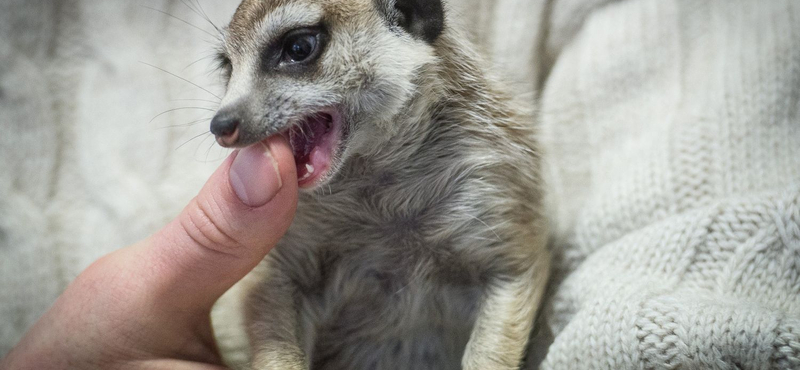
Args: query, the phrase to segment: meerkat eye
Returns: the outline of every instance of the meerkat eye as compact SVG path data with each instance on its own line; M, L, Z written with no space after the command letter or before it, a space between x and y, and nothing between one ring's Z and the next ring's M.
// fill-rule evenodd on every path
M304 62L309 60L313 57L317 56L318 45L319 41L319 32L306 29L290 32L284 39L283 46L284 62Z

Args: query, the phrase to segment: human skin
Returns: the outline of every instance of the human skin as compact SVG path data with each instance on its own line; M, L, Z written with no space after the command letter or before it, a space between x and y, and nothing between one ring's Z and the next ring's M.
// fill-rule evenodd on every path
M213 304L228 289L255 267L275 245L290 226L296 208L298 194L295 164L288 144L283 138L275 137L232 154L213 174L200 192L175 220L147 239L112 253L95 262L77 277L47 312L0 364L0 369L224 369L214 342L209 315Z

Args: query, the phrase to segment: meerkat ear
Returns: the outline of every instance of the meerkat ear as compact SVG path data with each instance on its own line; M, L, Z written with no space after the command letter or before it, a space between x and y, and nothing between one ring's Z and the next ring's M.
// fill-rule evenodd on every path
M441 0L394 0L394 23L401 27L413 36L432 44L444 30L444 8Z

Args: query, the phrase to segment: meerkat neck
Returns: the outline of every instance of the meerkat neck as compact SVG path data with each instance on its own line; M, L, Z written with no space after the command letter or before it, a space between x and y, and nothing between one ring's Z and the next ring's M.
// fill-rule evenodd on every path
M404 115L397 119L406 121L393 125L398 131L393 136L392 147L415 147L425 144L426 136L419 133L434 133L443 129L453 131L453 135L444 135L453 140L460 140L459 132L485 129L487 125L492 125L514 115L513 107L508 104L509 99L492 87L493 80L486 75L482 60L473 50L471 45L463 41L461 35L445 32L436 44L439 60L435 67L425 71L420 76L418 84L418 92L410 101ZM409 160L398 156L396 160Z
M376 174L399 169L406 171L435 171L430 168L448 166L452 169L462 165L468 167L469 163L461 158L473 151L470 147L479 150L487 145L483 140L492 140L502 134L503 130L497 130L498 126L518 115L503 93L493 87L494 80L485 74L482 62L469 44L459 40L460 35L445 32L434 46L437 52L437 63L428 66L417 78L417 92L409 101L404 110L394 118L395 122L386 126L392 128L385 138L349 160L338 177L348 185L353 180L374 178ZM407 177L413 180L418 173ZM437 160L450 156L450 160Z

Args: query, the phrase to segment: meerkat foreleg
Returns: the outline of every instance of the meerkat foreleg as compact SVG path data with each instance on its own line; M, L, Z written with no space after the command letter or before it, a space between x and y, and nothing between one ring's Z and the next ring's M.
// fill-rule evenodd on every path
M539 263L511 280L500 280L488 286L462 361L463 370L507 370L518 369L525 350L539 302L543 294L548 274L548 263Z
M251 295L249 301L250 307L258 308L249 312L251 325L249 332L253 346L252 370L308 370L308 365L306 356L300 344L297 293L297 285L277 269L273 269L267 278L258 287L259 293Z

